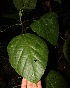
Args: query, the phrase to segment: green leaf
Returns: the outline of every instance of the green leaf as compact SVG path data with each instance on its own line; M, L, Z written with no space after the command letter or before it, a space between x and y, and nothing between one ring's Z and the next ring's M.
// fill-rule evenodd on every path
M21 10L25 9L27 10L31 9L35 9L37 1L38 0L13 0L13 2L15 6L18 10L23 9Z
M46 84L46 88L69 88L67 83L63 76L58 72L57 72L53 70L51 70L45 80Z
M63 51L65 56L67 60L70 60L70 35L67 40L67 41L64 42Z
M44 71L45 71L48 59L48 48L45 42L39 37L33 34L30 34L26 33L28 34L23 34L19 35L12 39L8 45L7 49L9 57L9 60L11 65L15 70L15 71L23 77L32 82L37 83L41 78L44 73Z
M27 9L35 9L37 1L38 0L24 0L24 7L22 8Z
M15 6L18 10L23 9L24 2L23 4L23 1L25 0L13 0L13 2Z
M35 32L40 36L44 38L50 42L51 44L56 45L57 43L59 32L59 27L58 23L57 16L55 13L51 12L49 13L48 13L43 16L38 20L31 24L30 26L34 32Z
M61 5L61 0L53 0L59 2Z

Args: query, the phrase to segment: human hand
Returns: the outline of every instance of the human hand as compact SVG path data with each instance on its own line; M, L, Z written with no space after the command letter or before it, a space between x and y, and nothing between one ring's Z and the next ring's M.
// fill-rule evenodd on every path
M22 79L21 88L42 88L41 83L41 81L40 81L36 84L29 81L24 78Z

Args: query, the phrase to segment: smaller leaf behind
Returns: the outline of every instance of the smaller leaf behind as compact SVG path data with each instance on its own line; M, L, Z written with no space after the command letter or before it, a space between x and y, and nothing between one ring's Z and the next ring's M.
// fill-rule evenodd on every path
M58 72L57 72L53 70L51 70L45 80L46 84L46 88L69 88L67 83L63 76Z
M63 51L65 56L67 60L70 60L70 35L67 40L64 42Z
M23 0L13 0L13 2L15 6L17 9L18 10L23 9L23 4L24 4Z
M35 9L37 1L38 0L24 0L24 5L23 9L29 10L30 9Z
M50 42L51 44L56 45L57 43L59 32L59 28L57 16L54 12L51 12L47 13L41 17L41 18L30 25L30 26L34 32L35 32L40 36L44 38Z
M13 2L15 6L17 9L18 10L30 10L35 9L37 1L38 0L13 0Z

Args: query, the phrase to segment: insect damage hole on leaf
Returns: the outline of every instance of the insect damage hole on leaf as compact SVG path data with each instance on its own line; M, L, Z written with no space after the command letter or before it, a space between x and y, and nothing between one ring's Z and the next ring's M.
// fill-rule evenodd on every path
M35 63L37 60L34 60Z

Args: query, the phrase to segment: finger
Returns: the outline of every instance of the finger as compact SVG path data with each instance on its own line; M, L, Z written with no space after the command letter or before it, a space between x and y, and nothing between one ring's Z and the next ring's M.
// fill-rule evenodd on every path
M37 86L34 82L32 88L37 88Z
M26 88L26 84L27 80L24 78L22 79L21 88Z
M40 80L37 84L37 88L42 88L41 83L41 82Z
M29 81L27 81L27 88L32 88L33 83Z

